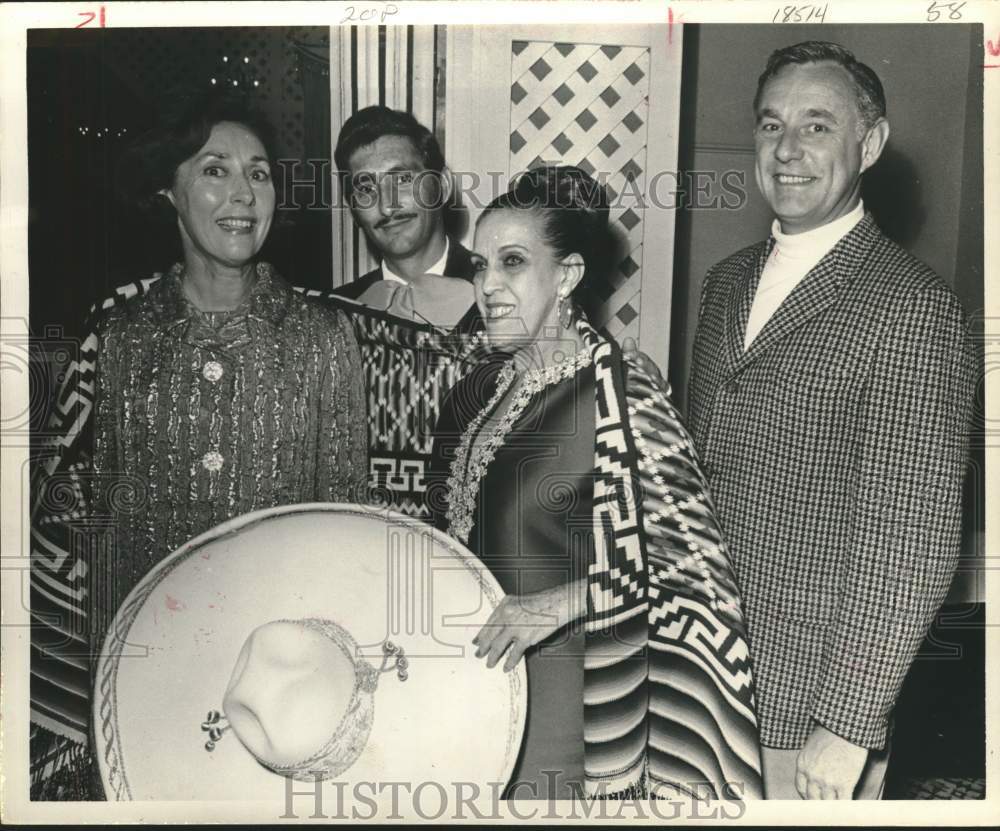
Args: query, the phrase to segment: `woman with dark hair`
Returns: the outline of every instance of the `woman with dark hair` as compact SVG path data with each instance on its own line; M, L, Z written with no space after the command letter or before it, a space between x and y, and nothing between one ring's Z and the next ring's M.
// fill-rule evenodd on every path
M561 166L532 169L485 209L477 222L474 246L476 300L485 322L485 336L501 360L485 363L455 386L445 403L434 434L436 523L482 558L509 595L473 642L488 665L512 669L524 655L528 673L528 714L521 752L506 798L567 798L577 795L700 793L745 798L759 795L759 762L751 680L738 592L690 438L668 400L639 365L624 362L617 345L596 333L574 302L608 246L608 205L602 188L580 168Z
M114 538L105 567L109 596L92 598L97 644L121 601L150 567L191 538L241 513L279 505L313 502L364 501L367 457L366 413L359 354L352 328L342 313L298 294L268 263L257 260L274 218L275 200L268 127L238 99L210 98L192 102L137 144L123 162L124 185L142 205L170 213L180 236L183 258L138 296L107 310L98 327L94 455L94 511L114 516Z

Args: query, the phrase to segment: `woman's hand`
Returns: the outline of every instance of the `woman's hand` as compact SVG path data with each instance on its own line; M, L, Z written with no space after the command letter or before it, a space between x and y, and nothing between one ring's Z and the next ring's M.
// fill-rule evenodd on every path
M533 593L505 597L473 640L476 647L476 657L486 656L488 668L494 667L505 651L509 651L503 668L506 673L514 668L526 650L569 623L583 616L586 610L586 578Z

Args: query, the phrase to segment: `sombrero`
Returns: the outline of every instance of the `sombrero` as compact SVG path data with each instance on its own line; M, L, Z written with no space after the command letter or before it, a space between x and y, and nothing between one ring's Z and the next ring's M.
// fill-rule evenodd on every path
M524 664L507 674L475 658L471 640L504 596L500 586L479 560L448 536L406 515L353 505L312 504L266 509L235 518L193 539L161 562L129 593L117 614L98 661L93 705L97 757L108 800L284 800L289 778L347 782L468 782L502 788L514 767L524 727L527 692Z

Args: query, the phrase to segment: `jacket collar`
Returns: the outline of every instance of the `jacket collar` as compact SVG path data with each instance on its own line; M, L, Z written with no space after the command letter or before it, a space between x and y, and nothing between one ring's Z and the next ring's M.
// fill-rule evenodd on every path
M727 309L725 344L731 371L738 371L754 361L777 343L835 302L844 286L858 274L859 267L881 234L871 212L866 212L864 218L827 253L785 299L751 344L748 350L744 351L745 333L751 307L766 261L776 243L772 235L757 251L757 256L749 262L746 276L735 283Z
M243 346L257 334L279 329L287 313L292 297L292 289L269 264L261 262L255 265L255 280L247 296L236 309L218 316L200 312L187 298L182 289L183 264L177 263L150 290L147 296L152 321L183 340L196 346L233 348Z

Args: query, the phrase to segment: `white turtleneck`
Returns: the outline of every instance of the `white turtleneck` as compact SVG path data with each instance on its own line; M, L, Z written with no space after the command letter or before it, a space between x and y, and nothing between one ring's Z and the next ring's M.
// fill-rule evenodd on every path
M766 262L756 291L747 323L744 348L748 349L763 327L793 290L832 248L864 218L864 205L860 200L856 208L844 216L813 230L797 234L783 234L777 218L772 225L772 234L776 242Z

